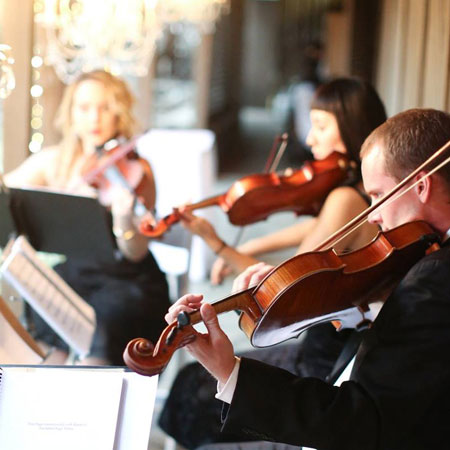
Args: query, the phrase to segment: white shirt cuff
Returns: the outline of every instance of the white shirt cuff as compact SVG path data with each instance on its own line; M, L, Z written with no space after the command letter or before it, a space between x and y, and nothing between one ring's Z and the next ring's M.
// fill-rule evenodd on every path
M226 403L231 404L232 399L233 397L237 382L239 369L240 365L240 357L235 357L236 361L233 369L228 379L224 385L218 381L217 386L217 393L214 397Z

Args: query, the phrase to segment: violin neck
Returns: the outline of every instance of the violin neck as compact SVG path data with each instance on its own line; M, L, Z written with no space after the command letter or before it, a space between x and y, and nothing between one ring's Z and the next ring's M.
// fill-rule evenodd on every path
M133 139L120 146L121 147L117 150L112 151L112 153L108 155L107 159L99 164L93 169L88 172L84 175L85 180L89 183L98 176L102 175L107 168L112 166L128 154L135 150L135 140Z
M231 311L240 311L248 314L252 318L258 318L261 314L261 309L257 304L252 294L254 287L252 287L245 290L238 292L227 297L212 304L216 313L219 314ZM190 314L191 323L194 324L198 323L202 321L199 310Z
M186 209L189 211L193 211L194 210L212 206L219 206L224 195L222 194L219 195L207 198L198 202L186 205Z
M135 151L136 145L136 141L135 139L131 139L131 140L123 144L109 156L109 164L113 164L121 159L133 151Z

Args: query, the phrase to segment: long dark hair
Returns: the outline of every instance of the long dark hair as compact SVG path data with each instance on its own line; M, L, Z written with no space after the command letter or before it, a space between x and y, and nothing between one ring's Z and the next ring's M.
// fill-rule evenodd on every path
M360 149L364 141L370 133L387 119L384 106L376 91L367 81L357 78L337 78L318 87L315 92L310 108L315 109L323 110L333 114L336 118L341 137L348 153L349 158L354 161L360 166L360 159L359 155Z

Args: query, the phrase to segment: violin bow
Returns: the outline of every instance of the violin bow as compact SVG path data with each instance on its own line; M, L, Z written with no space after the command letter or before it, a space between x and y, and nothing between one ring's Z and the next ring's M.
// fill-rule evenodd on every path
M263 173L271 173L276 171L281 159L285 152L288 142L288 134L284 132L281 136L277 135L275 138L263 171ZM241 226L238 231L234 239L232 246L236 247L242 237L245 228Z
M264 168L263 173L268 173L275 172L277 169L280 161L285 152L288 142L288 133L284 133L280 136L276 136L272 148L270 152ZM277 144L281 141L280 145Z
M433 174L450 162L450 156L449 156L417 180L413 184L403 191L399 192L401 189L423 170L424 170L442 155L450 148L450 141L449 141L441 147L426 160L395 186L386 194L374 204L370 206L330 236L317 247L313 251L323 250L332 246L339 242L367 221L369 214L381 206L385 207L387 206L415 187L419 183Z

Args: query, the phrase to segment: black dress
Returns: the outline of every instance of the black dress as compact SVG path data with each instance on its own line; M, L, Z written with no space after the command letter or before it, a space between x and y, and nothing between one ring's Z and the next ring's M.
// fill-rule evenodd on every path
M97 320L97 326L92 345L90 355L108 360L113 365L124 365L122 355L127 342L136 337L145 337L155 343L165 326L164 316L170 305L166 278L159 268L152 254L150 253L143 260L137 263L124 259L106 263L101 261L82 259L69 259L64 263L53 268L82 298L95 309ZM65 348L65 344L48 326L37 314L31 313L35 328L34 333L35 337L59 348Z

